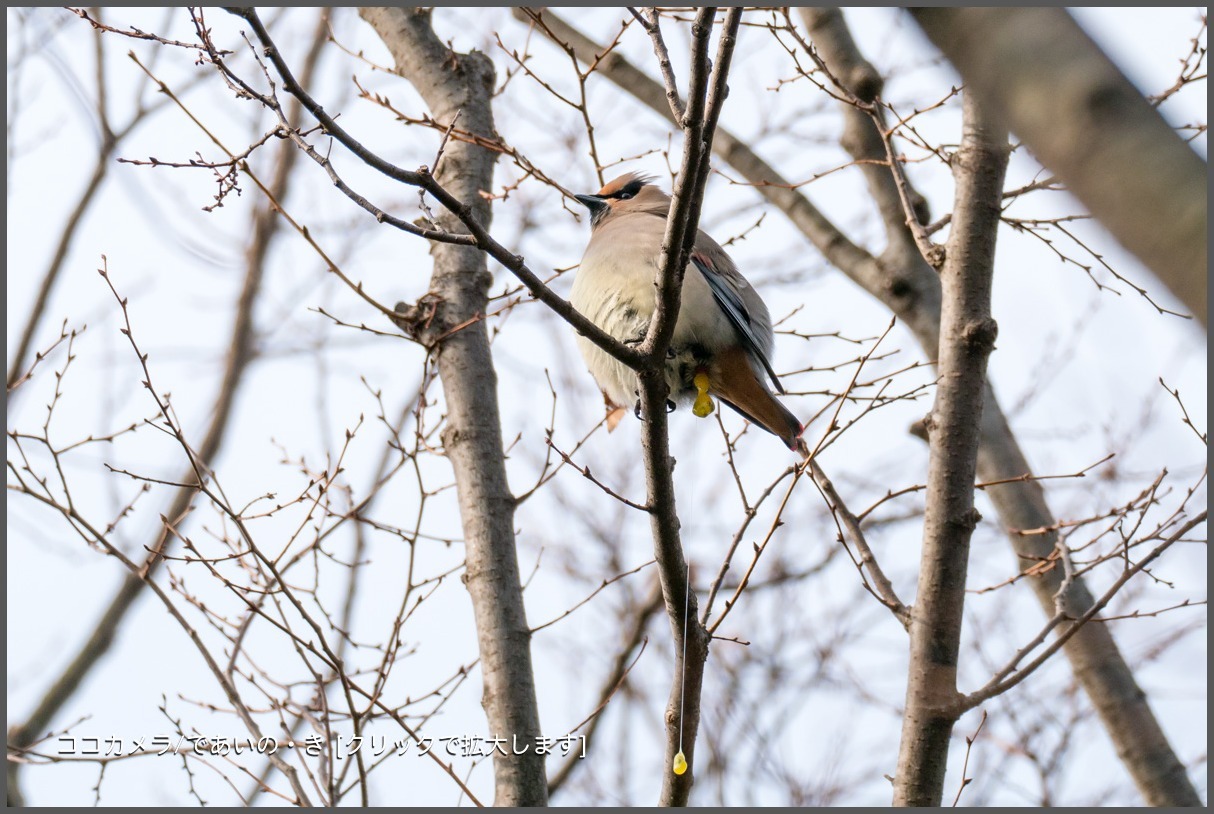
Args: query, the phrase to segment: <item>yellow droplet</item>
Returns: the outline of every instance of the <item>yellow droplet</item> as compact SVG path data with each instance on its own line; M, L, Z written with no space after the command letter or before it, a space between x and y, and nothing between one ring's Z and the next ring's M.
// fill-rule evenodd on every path
M674 758L672 768L675 775L681 776L686 772L688 765L684 753L680 750Z
M707 374L703 371L698 371L693 378L693 383L697 389L698 393L693 405L692 411L695 416L702 418L706 417L712 413L714 409L714 402L708 394L709 382Z

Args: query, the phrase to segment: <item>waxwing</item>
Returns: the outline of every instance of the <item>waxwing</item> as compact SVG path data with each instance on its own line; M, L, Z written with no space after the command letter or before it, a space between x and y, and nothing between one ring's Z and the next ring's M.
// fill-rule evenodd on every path
M720 245L699 230L685 274L679 312L665 369L673 404L692 403L695 415L710 415L713 395L755 424L780 438L791 449L796 451L803 426L774 396L772 390L784 392L772 368L773 332L769 310ZM591 237L572 286L571 304L609 335L625 343L636 343L643 340L656 305L656 279L671 199L645 176L633 172L614 179L595 194L575 196L591 211ZM583 358L610 405L622 407L638 402L636 373L581 335L577 338Z

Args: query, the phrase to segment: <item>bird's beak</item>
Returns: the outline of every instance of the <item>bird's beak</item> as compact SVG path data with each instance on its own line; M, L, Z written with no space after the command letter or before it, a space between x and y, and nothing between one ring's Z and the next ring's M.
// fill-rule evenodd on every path
M607 202L601 197L594 195L575 195L574 197L590 211L592 224L597 223L600 218L608 212L609 206Z

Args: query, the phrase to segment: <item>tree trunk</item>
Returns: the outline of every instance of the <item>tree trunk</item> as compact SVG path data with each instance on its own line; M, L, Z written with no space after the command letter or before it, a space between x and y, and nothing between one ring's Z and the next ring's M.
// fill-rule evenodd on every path
M1009 151L1006 132L993 123L970 93L965 95L962 143L952 162L956 181L954 219L941 274L943 292L937 394L928 420L931 450L928 473L923 547L917 594L912 612L907 698L893 800L895 804L940 806L952 728L961 711L956 683L970 540L979 517L974 505L974 486L987 363L997 332L989 307L1003 184Z
M416 336L435 356L447 408L447 426L443 434L444 447L454 471L466 547L466 583L473 605L484 685L483 704L493 736L506 738L509 754L494 753L496 806L547 805L545 758L534 750L541 733L530 648L531 636L525 613L513 528L515 501L507 482L496 387L497 380L484 319L491 279L485 254L473 247L433 242L434 265L430 291L439 303L434 316ZM398 73L415 87L438 122L451 123L458 114L461 129L495 139L491 102L495 76L491 60L479 52L455 54L433 32L429 9L365 8L359 11L391 50ZM449 141L436 170L436 179L473 210L476 220L488 230L492 211L480 191L491 189L496 154L467 142ZM455 232L467 231L454 214L445 211L437 218L440 227Z
M1207 167L1063 8L923 8L911 12L930 39L948 57L966 82L1031 150L1130 252L1150 268L1205 328L1207 324Z
M897 213L898 225L890 225L891 241L882 257L875 257L844 236L811 201L745 143L724 129L718 129L712 149L783 213L830 262L885 305L909 328L929 357L938 349L941 301L940 278L913 247L898 207L883 204L887 197L897 195L887 168L867 173L873 195L883 213ZM1201 805L1200 798L1106 626L1089 624L1067 642L1064 649L1076 677L1099 712L1117 752L1149 804ZM1037 564L1054 550L1053 535L1020 535L1016 530L1053 526L1056 522L1038 482L1030 480L987 488L1011 544L1024 565ZM1033 473L989 385L983 409L977 476L985 482L1022 478ZM671 115L663 86L613 51L597 63L599 73L626 90L661 117ZM548 10L542 18L553 34L572 47L580 60L588 64L606 49ZM1027 580L1048 616L1052 616L1063 575L1052 570ZM807 25L817 41L818 17L831 26L832 36L847 29L839 9L805 10ZM1093 597L1079 576L1069 583L1064 599L1078 617L1093 604ZM871 154L872 139L862 138L843 145L860 164L885 161L884 151ZM859 73L872 77L879 93L880 77L870 69ZM835 71L835 75L847 79L851 71ZM862 58L849 61L854 71ZM820 52L828 41L818 43Z

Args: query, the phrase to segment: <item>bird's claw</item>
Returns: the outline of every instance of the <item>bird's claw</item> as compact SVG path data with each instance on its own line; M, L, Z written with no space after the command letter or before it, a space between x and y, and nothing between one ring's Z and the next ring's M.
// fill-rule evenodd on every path
M640 399L638 398L634 405L634 415L638 420L642 420L642 408ZM666 402L666 411L668 414L674 412L677 405L673 400L667 399Z

